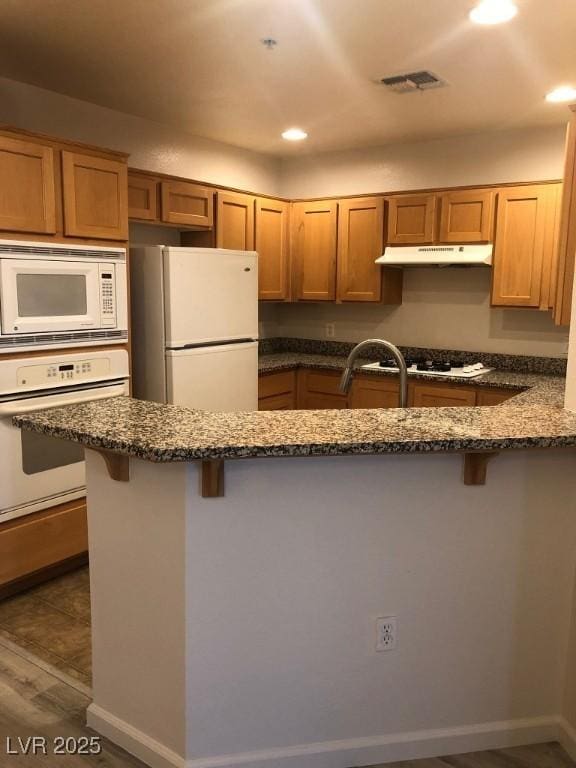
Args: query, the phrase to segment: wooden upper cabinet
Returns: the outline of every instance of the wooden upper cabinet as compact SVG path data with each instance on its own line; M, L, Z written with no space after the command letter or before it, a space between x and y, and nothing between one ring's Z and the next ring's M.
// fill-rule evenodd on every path
M556 191L552 185L529 185L506 188L499 192L496 223L496 231L493 270L492 305L503 306L540 307L542 298L543 274L544 265L550 261L554 245L554 228L551 224L555 216Z
M256 202L255 235L255 248L258 253L259 265L259 299L280 301L288 299L289 295L289 203L270 199L258 198Z
M213 190L194 183L174 180L161 181L161 220L166 223L177 224L189 227L211 228L213 224L213 204L214 194Z
M438 239L438 243L472 243L489 242L492 238L494 202L494 192L490 190L460 190L440 194L440 223Z
M255 198L250 195L232 192L217 192L217 204L216 247L237 250L254 250L254 222Z
M135 174L128 173L128 214L130 219L137 219L145 221L158 221L159 217L158 190L158 183L155 179L142 176Z
M0 196L0 229L15 232L23 232L52 234L56 232L56 205L53 149L43 145L0 136L0 178L2 186Z
M340 201L338 205L338 239L337 262L338 267L337 284L338 299L342 301L377 302L382 298L382 268L374 262L383 252L384 202L383 197L350 199Z
M435 229L437 198L436 194L428 194L424 195L404 195L388 198L388 244L396 245L413 244L432 244L435 239Z
M128 236L128 206L127 167L124 162L72 152L62 151L62 160L64 209L64 233L69 236L117 240L126 240Z
M302 300L321 301L333 301L336 297L336 275L337 215L338 205L336 201L295 202L292 207L292 248L295 290L295 298Z
M554 292L552 304L554 320L557 325L570 325L576 253L576 105L571 105L572 114L567 131L562 197L560 206L558 247L555 267Z

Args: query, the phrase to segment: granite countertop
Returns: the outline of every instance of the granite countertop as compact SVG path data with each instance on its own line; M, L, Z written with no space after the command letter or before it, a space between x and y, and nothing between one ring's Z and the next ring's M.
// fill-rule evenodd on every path
M388 409L309 411L271 411L236 413L212 413L121 397L78 405L62 407L14 417L14 424L22 428L73 441L85 446L157 462L166 462L228 458L476 451L529 448L576 447L576 415L562 409L564 378L556 376L500 371L473 380L473 384L518 389L521 393L497 407ZM283 370L299 366L342 369L343 357L285 354L263 356L261 371Z

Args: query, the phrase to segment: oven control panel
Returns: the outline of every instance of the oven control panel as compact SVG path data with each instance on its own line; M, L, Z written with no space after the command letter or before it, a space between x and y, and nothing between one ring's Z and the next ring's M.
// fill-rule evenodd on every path
M19 367L17 373L17 383L19 387L42 387L59 386L98 379L103 379L110 375L110 359L106 357L87 358L70 361L61 361L57 360L53 362L40 364L29 364Z

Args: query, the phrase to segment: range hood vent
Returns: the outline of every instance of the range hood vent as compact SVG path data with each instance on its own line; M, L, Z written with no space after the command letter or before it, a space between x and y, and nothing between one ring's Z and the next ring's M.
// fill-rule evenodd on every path
M473 245L455 245L387 246L382 256L376 259L376 263L386 266L490 266L492 262L493 244Z

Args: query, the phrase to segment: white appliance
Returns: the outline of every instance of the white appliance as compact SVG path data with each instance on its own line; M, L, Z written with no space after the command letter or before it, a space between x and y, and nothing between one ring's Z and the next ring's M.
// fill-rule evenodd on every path
M130 256L133 345L134 397L212 411L258 410L258 261L256 252L216 249L152 246L132 248Z
M383 255L376 259L376 263L385 266L490 266L492 262L493 244L469 245L461 245L455 244L451 245L394 246L387 246Z
M81 446L51 437L19 429L11 424L13 416L47 408L104 399L128 394L129 359L126 350L107 350L82 353L29 357L24 359L0 359L0 490L0 522L85 496L84 450Z
M128 312L126 250L121 248L0 240L0 352L24 351L30 349L51 349L107 343L125 343L128 337Z
M410 363L407 367L408 374L417 374L422 375L455 378L474 378L489 372L494 369L485 367L482 363L476 363L463 366L449 366L448 370L434 370L434 362L431 366L424 369L418 367L417 363ZM399 372L398 366L391 364L382 364L379 362L361 365L362 369ZM444 367L442 364L435 363L437 368Z

